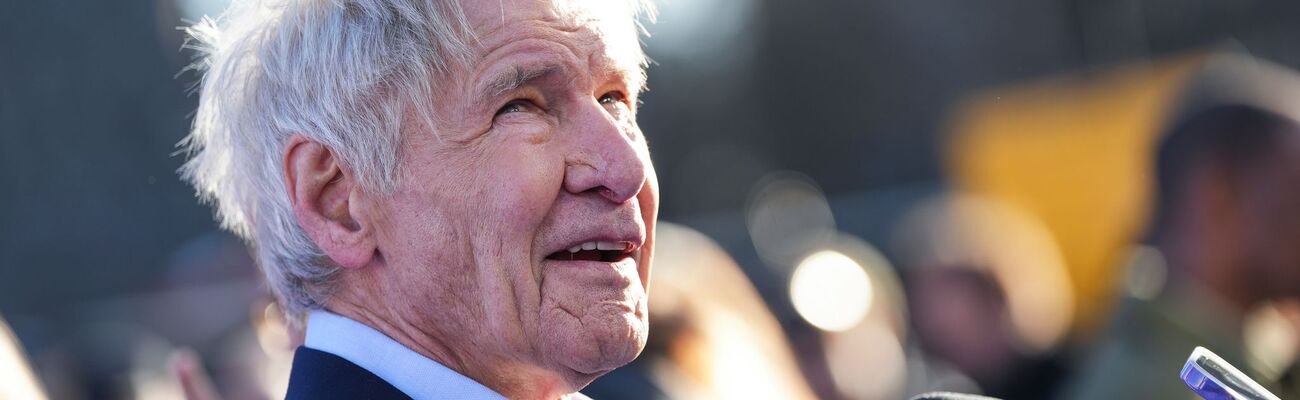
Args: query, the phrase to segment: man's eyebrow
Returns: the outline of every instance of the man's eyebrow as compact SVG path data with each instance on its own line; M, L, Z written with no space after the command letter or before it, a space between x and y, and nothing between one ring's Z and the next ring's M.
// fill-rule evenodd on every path
M536 79L561 72L566 69L562 64L532 64L516 65L496 74L489 78L479 99L484 100L497 97L517 89Z
M640 64L632 64L625 60L618 60L605 56L594 58L593 74L607 81L616 81L627 86L634 93L628 93L631 95L637 95L644 91L645 83L645 70Z
M609 70L608 74L627 85L632 92L628 94L635 96L640 94L645 91L645 73L643 69L639 68L631 71L623 69L616 69Z

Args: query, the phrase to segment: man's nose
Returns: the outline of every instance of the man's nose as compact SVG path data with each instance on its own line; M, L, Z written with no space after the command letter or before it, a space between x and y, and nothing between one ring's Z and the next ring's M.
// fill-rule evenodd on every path
M621 204L633 198L639 193L645 182L647 163L641 151L645 145L634 127L616 120L603 106L593 100L589 106L584 106L575 117L571 140L573 145L566 160L564 189L575 194L590 192L595 193L616 204Z

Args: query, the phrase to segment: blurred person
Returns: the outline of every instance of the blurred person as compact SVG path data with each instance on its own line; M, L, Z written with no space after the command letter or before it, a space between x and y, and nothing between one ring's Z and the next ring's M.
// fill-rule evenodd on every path
M52 398L108 398L171 399L181 395L181 388L167 370L168 355L179 345L193 347L216 362L212 364L216 386L233 398L252 399L273 396L256 386L261 371L282 370L287 383L287 362L282 366L267 362L255 344L252 353L239 346L248 336L248 309L250 301L266 294L246 249L234 236L212 232L197 236L176 248L168 258L165 271L142 284L148 289L73 305L63 310L53 311L24 326L33 342L33 361ZM60 319L65 323L49 323Z
M1182 366L1195 346L1204 346L1275 391L1279 388L1251 368L1242 333L1243 321L1249 310L1268 301L1300 298L1300 123L1300 78L1295 73L1263 61L1240 57L1221 57L1210 61L1188 86L1183 102L1174 108L1169 126L1155 156L1157 200L1146 240L1156 254L1144 268L1159 268L1165 278L1150 292L1126 298L1066 396L1079 399L1198 399L1177 377ZM1277 390L1282 398L1293 398L1296 394Z
M206 365L212 372L211 387L233 399L256 399L282 396L288 379L290 347L272 355L259 345L250 322L250 308L256 308L259 315L269 300L257 270L244 245L231 235L212 232L197 236L176 249L168 258L165 271L146 284L147 290L81 304L66 312L78 316L76 324L55 329L38 330L34 336L54 345L39 353L43 355L37 362L54 398L108 398L173 399L182 396L183 388L169 372L168 360L178 346L193 348L193 360L201 353L210 361ZM267 382L278 382L279 390L267 389L278 385Z
M185 400L221 400L220 396L212 382L211 378L203 366L200 358L193 350L183 349L172 352L168 367L175 376L182 389Z
M222 398L241 399L266 399L279 397L287 388L293 353L303 342L301 323L287 323L277 305L265 299L253 304L248 325L232 330L224 340L210 345L201 353L194 349L182 348L171 351L167 367L171 380L175 381L186 399L193 400L213 400ZM205 364L213 367L210 373Z
M20 343L4 319L0 317L0 399L43 399L47 397L40 383L33 372Z
M197 65L205 70L193 132L184 143L190 157L182 173L216 209L222 225L248 240L273 292L292 319L306 315L305 343L294 355L287 398L583 398L578 391L597 377L633 360L646 344L647 290L658 203L657 180L635 115L647 63L640 47L638 19L650 6L639 1L489 0L360 0L336 1L236 1L218 23L207 19L189 30L204 55Z
M918 205L904 217L896 231L895 242L904 278L913 335L920 354L912 356L910 392L922 392L939 390L982 393L1009 399L1042 399L1052 392L1065 374L1058 347L1071 322L1073 305L1063 259L1056 243L1042 223L1023 211L989 198L961 193L941 196Z
M303 344L304 339L301 322L288 321L278 305L268 298L253 303L249 327L253 337L249 338L244 335L236 335L239 340L230 340L215 351L219 369L217 379L205 369L203 357L195 350L183 348L172 351L167 367L186 400L218 400L224 397L235 399L261 399L278 397L275 393L283 393L288 381L289 364L294 350Z
M703 234L684 226L660 222L656 242L655 276L649 287L654 296L649 306L650 320L655 327L636 369L654 389L655 395L627 392L629 379L610 376L597 381L591 394L595 397L627 399L636 398L690 399L811 399L815 397L805 382L780 326L742 270L718 244ZM610 378L616 379L608 385L603 381Z
M175 346L183 346L162 358L166 363L156 376L177 389L189 394L205 386L232 399L260 399L280 397L285 391L293 348L286 343L268 344L268 327L281 324L263 322L276 307L267 305L274 301L265 291L261 277L247 247L234 236L219 232L210 232L195 238L179 248L170 258L165 284L167 295L157 297L146 303L143 314L151 316L151 324ZM188 385L184 379L178 389L175 384L175 374L196 375L205 370L212 372L207 385ZM178 372L180 366L189 367Z

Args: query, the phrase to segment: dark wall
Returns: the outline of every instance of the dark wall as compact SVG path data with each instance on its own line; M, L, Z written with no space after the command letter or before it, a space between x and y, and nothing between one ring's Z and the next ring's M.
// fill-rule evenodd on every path
M182 242L211 229L210 212L196 205L191 190L183 186L174 173L182 159L170 155L189 124L188 117L196 102L185 95L185 78L173 79L187 57L179 51L179 32L160 28L159 19L177 19L167 3L162 6L146 1L55 1L5 1L0 4L0 183L0 311L7 313L41 312L69 303L148 287L165 261L165 257Z

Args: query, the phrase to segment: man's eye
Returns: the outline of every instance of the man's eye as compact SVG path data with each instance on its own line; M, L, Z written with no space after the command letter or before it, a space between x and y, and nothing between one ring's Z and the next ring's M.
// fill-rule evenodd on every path
M610 104L621 103L626 98L621 93L617 92L610 92L600 97L597 101L601 104Z
M505 114L510 113L523 112L527 110L530 104L525 100L513 100L505 105L497 111L495 115L499 116Z

